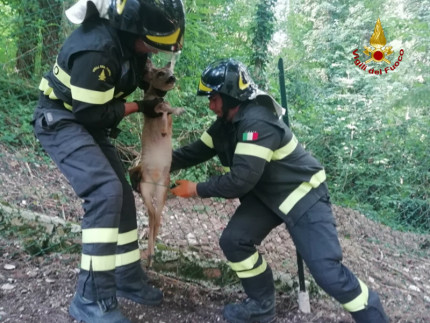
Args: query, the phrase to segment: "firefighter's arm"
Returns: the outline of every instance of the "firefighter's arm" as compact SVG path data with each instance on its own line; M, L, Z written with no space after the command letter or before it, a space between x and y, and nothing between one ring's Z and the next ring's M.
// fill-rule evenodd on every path
M206 130L199 139L192 143L177 149L173 151L171 167L170 172L194 166L209 160L215 156L216 154L212 141L208 139L210 136L208 132L210 132L210 128L207 132Z
M260 180L266 166L271 161L273 153L279 146L281 138L280 133L271 126L264 122L255 120L243 122L239 125L237 133L237 143L233 158L233 162L229 172L224 175L211 177L207 182L197 184L197 189L199 197L212 197L235 198L241 197L253 189Z

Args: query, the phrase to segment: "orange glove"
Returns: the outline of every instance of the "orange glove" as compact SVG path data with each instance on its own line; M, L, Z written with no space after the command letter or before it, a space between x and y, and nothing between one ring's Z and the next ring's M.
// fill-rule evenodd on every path
M171 193L175 195L180 197L187 198L197 196L197 183L191 181L185 180L177 180L175 183L177 186L172 189L171 188Z

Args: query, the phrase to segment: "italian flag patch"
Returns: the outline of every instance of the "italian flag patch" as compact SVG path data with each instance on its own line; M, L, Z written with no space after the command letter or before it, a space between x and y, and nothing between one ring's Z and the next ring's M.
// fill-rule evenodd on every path
M245 132L242 137L243 141L253 141L258 139L258 132L253 132L249 131L251 132Z

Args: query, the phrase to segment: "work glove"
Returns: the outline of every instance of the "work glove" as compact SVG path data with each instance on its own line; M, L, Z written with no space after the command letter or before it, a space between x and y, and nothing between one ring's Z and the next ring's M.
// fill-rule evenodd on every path
M163 98L154 98L156 99L148 100L144 100L134 101L138 106L138 112L140 112L144 113L146 117L154 118L158 117L162 115L161 113L156 113L155 111L155 107L162 102L163 102Z
M175 195L180 197L187 198L198 196L197 191L197 183L191 181L185 180L178 180L175 182L176 186L175 187L171 189L171 193Z

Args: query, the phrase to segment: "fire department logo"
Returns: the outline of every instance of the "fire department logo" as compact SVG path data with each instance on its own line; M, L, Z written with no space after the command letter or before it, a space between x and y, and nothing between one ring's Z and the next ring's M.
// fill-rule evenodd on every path
M365 62L366 64L372 61L378 62L384 62L388 64L392 63L385 57L393 54L392 47L390 46L383 48L386 44L386 40L382 26L379 18L378 17L373 34L370 39L370 44L374 49L364 46L365 50L363 54L372 57Z
M366 56L367 60L363 62L359 60L358 48L353 51L355 61L353 62L361 69L366 71L369 66L365 64L368 64L372 62L378 63L384 63L390 66L391 62L388 58L389 56L394 54L394 51L392 50L392 46L385 46L387 43L382 26L380 19L378 18L372 35L369 42L371 46L364 46L364 50L363 52ZM386 75L390 70L393 72L403 59L404 50L401 48L397 61L393 65L389 67L381 68L370 68L368 71L369 74L381 75L384 71Z
M103 65L97 65L99 66L95 66L92 70L94 73L98 73L98 80L101 81L106 81L107 77L110 76L111 76L111 70L107 67Z

